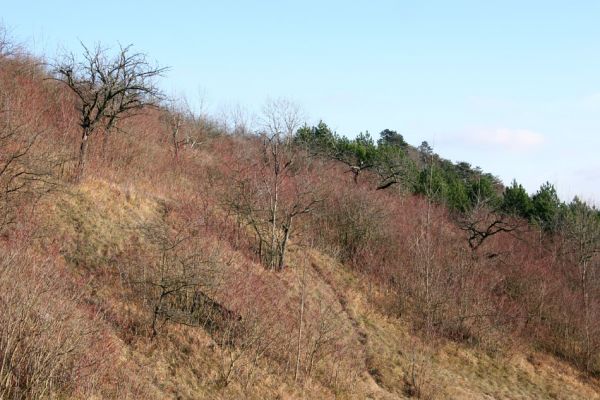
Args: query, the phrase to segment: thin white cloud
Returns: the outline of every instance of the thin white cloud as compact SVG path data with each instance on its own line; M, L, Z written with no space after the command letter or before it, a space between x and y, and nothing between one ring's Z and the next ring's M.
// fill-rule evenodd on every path
M464 135L463 139L484 147L499 148L517 152L523 152L537 149L543 145L546 140L542 134L530 130L522 129L494 128L496 129L482 129L471 132Z

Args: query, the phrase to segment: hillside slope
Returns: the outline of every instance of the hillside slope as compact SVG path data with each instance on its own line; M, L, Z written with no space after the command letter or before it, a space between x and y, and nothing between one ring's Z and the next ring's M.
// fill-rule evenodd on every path
M233 261L220 272L228 276L241 275L252 294L244 293L235 279L219 288L223 292L232 291L231 297L218 297L221 304L234 309L237 302L255 301L253 313L264 307L279 307L283 316L298 312L298 293L305 273L306 305L327 304L328 320L333 325L331 338L342 341L330 352L337 352L333 361L324 356L318 363L319 370L306 382L296 386L291 376L282 374L282 366L269 358L241 356L226 387L220 382L223 366L243 350L223 349L221 342L204 329L174 325L161 332L158 338L151 340L144 334L148 320L147 312L137 299L127 298L117 275L116 259L131 243L131 230L150 221L162 223L161 209L165 200L150 194L142 195L135 190L93 179L68 192L49 196L42 220L51 231L44 234L44 242L61 240L61 259L66 260L69 278L82 282L78 301L86 310L94 332L103 342L91 357L101 357L97 364L106 376L99 387L78 387L76 396L171 398L358 398L389 399L416 398L589 399L600 398L597 383L583 381L580 374L566 363L530 349L520 348L508 353L495 353L442 340L428 341L412 330L410 321L382 314L368 299L385 293L375 293L354 273L342 264L315 250L298 247L291 248L290 267L281 273L268 272L233 250L228 257ZM268 319L266 329L281 328L287 337L282 345L293 344L296 332ZM137 249L152 245L138 238L134 240ZM273 318L267 310L259 318ZM331 381L333 369L339 382ZM278 304L268 301L276 296ZM307 320L308 329L316 328Z
M291 144L283 146L283 174L271 156L265 140L253 134L234 134L209 118L189 119L183 127L189 140L174 154L163 109L150 109L125 121L118 132L92 137L85 176L75 179L79 132L73 98L28 56L0 58L2 186L0 254L0 398L227 399L447 399L600 399L600 385L596 373L599 363L595 339L581 335L576 291L571 291L564 270L570 261L557 249L564 243L519 220L519 230L491 238L475 251L446 208L422 196L407 194L398 188L379 192L367 173L354 178L340 162L310 155ZM585 344L594 349L582 363ZM586 324L588 335L596 333L594 324Z

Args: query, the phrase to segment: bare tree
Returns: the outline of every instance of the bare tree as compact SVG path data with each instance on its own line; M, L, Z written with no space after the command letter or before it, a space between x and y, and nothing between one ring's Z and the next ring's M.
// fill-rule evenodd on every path
M170 141L173 147L174 159L178 160L181 146L188 142L186 137L181 137L182 132L186 126L186 122L194 120L194 116L186 99L182 98L180 99L172 99L165 108L161 118L167 127L170 138Z
M147 106L155 106L164 97L155 80L165 72L167 68L155 66L148 62L145 54L131 52L131 46L121 47L117 55L109 57L106 49L98 45L91 49L82 44L84 50L82 59L78 60L72 53L54 64L54 78L65 84L76 95L81 131L81 139L76 177L79 181L84 173L88 150L90 136L100 129L104 132L106 142L108 135L122 119L132 116Z
M216 287L219 277L217 271L221 265L220 250L214 246L210 250L203 248L197 238L200 225L191 221L172 228L153 223L144 224L134 228L134 232L142 236L151 245L141 250L142 245L134 240L124 254L123 262L119 263L119 273L123 284L130 288L130 292L124 293L142 302L148 313L150 337L154 340L160 333L162 328L170 323L195 327L207 327L206 323L213 323L216 319L206 313L212 310L226 315L228 313L210 298L210 293Z
M21 51L19 46L14 43L9 34L4 26L0 25L0 58L4 58L13 56Z
M302 125L304 117L303 113L299 105L285 98L279 98L275 100L268 100L263 108L263 112L262 121L265 133L271 138L277 137L279 142L284 142L289 146L297 129Z
M249 135L253 132L253 127L256 123L256 116L250 113L249 111L239 104L234 104L225 107L221 112L222 116L221 118L224 122L229 133L238 136Z
M265 190L268 195L270 231L269 265L271 269L282 269L285 264L285 254L291 230L293 219L299 215L309 213L318 202L312 190L308 189L304 190L297 185L293 185L295 193L294 200L281 211L281 191L284 186L290 186L298 174L297 158L298 153L292 148L291 139L301 123L299 107L287 100L280 99L267 102L263 110L263 118L264 130L260 133L263 143L263 152L264 174L262 178Z
M282 103L268 103L264 110L263 123L263 130L258 133L261 141L257 147L255 141L248 139L248 151L240 154L228 173L234 184L227 187L224 196L226 207L237 216L239 224L245 224L251 228L256 238L258 254L261 262L271 270L284 269L291 234L297 219L301 216L312 212L321 201L318 197L315 186L316 180L311 180L310 167L310 160L302 160L302 152L291 143L285 140L286 136L292 134L300 123L296 117L287 115L289 102Z
M266 188L269 195L269 210L271 226L270 243L270 258L269 263L271 268L274 269L276 262L275 254L276 252L276 245L278 217L281 181L294 163L294 155L289 150L283 140L286 133L286 124L285 107L279 107L278 102L267 102L263 110L264 125L264 129L261 133L264 148L263 161L269 168L269 172L264 178Z
M467 241L470 248L474 253L488 238L501 233L511 233L519 229L519 223L513 220L507 215L493 211L486 207L482 206L477 206L472 210L459 216L457 222L459 228L467 233ZM491 254L487 257L492 257L495 255Z

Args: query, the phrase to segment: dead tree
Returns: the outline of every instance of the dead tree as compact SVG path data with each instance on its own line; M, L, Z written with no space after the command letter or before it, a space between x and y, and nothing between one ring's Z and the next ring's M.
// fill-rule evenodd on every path
M83 176L88 153L89 139L96 131L103 130L105 137L105 143L110 133L120 121L137 113L148 106L156 106L164 97L156 82L156 78L163 74L167 68L150 65L144 53L131 53L131 46L121 47L117 55L111 58L107 54L107 50L99 45L91 49L82 44L84 51L80 61L72 53L54 64L53 70L55 79L65 84L76 96L76 106L79 113L79 125L81 129L81 139L78 160L76 179L80 180Z

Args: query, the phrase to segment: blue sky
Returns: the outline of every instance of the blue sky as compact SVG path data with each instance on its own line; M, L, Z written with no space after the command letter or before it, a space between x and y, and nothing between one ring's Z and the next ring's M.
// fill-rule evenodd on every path
M508 184L514 177L532 193L546 180L556 185L562 198L569 200L576 194L600 204L600 30L600 1L297 1L142 1L68 2L64 1L2 2L0 19L15 37L34 52L52 57L62 50L78 50L78 42L93 43L99 41L106 45L131 44L171 70L163 82L167 92L184 94L196 105L201 97L207 110L217 114L237 105L257 113L267 98L286 97L302 105L310 123L322 119L340 133L351 137L368 129L373 135L386 128L398 130L410 144L418 145L423 139L431 143L439 154L455 161L465 160L497 175Z

